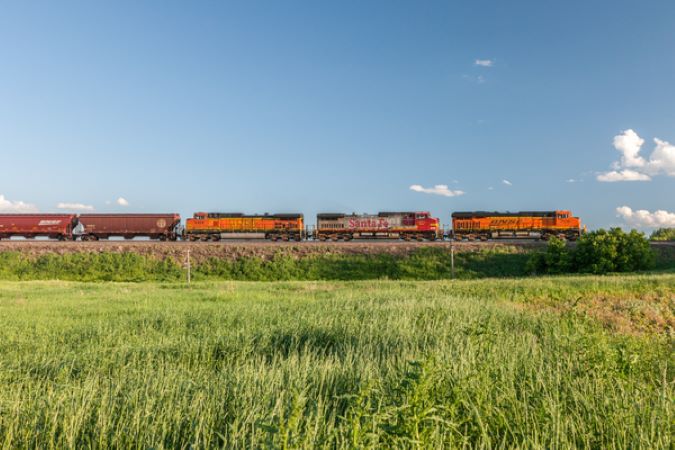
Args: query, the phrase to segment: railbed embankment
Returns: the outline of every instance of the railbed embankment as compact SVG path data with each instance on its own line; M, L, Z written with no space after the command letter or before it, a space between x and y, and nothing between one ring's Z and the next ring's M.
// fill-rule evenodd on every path
M459 253L487 251L525 252L545 248L546 242L528 241L484 242L410 242L388 241L338 242L276 242L258 241L184 242L129 241L115 240L91 242L76 242L5 240L0 242L0 252L19 252L31 257L35 257L47 254L96 253L133 253L158 259L172 258L182 260L189 249L191 258L196 264L213 258L231 260L235 260L245 257L259 257L266 260L280 254L296 257L332 255L372 255L381 254L397 256L406 256L424 248L445 249L450 250L451 246Z

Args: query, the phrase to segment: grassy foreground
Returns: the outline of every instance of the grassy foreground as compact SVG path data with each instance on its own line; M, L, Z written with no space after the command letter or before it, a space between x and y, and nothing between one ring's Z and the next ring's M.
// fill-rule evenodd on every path
M412 447L434 448L463 446L545 448L673 448L674 399L673 314L675 298L675 274L610 277L564 277L521 280L306 282L202 282L188 288L178 284L81 283L77 282L0 282L0 442L3 447L155 447L299 448Z

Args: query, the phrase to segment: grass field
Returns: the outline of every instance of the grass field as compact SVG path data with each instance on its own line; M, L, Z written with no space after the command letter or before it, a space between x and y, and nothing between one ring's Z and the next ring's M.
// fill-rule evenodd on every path
M675 300L675 274L448 281L274 282L201 282L192 285L148 283L0 282L0 441L5 448L27 447L256 448L458 447L462 446L544 448L671 448L675 417L673 336Z

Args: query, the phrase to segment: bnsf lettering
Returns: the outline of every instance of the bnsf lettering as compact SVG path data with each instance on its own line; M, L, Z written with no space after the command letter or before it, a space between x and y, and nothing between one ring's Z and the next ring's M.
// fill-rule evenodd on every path
M507 218L505 219L492 219L491 221L491 225L495 226L502 225L510 225L514 224L518 222L518 219L511 219Z
M38 225L39 226L52 226L61 224L61 220L41 220Z
M367 218L369 219L349 219L348 224L349 228L380 228L384 229L389 228L389 221L383 218L375 219Z

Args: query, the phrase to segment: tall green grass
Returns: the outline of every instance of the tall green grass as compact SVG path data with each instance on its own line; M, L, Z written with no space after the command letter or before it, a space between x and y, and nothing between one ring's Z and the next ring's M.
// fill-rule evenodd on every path
M243 257L234 260L213 258L193 266L193 278L197 280L215 279L256 281L321 280L413 279L429 280L450 278L452 274L450 252L442 249L424 248L407 255L376 254L368 255L325 255L297 258L290 254L279 252L270 259L258 257ZM17 252L0 252L0 280L46 280L53 279L79 281L177 281L185 278L185 266L171 258L161 260L133 253L95 253L47 254L33 257ZM499 250L455 254L456 278L469 278L511 276L524 275L528 255L511 248Z
M238 448L447 448L466 447L573 448L672 448L674 408L672 338L662 334L635 336L610 333L592 319L568 310L538 309L544 300L573 305L580 297L673 298L673 275L620 277L572 277L513 280L416 282L408 281L243 283L239 282L203 282L192 285L46 282L0 283L0 439L4 447L61 448L192 448L215 447Z
M214 258L192 265L192 279L199 280L287 281L396 279L394 280L437 280L453 278L450 250L441 248L421 248L409 254L398 255L382 253L376 254L341 254L317 255L300 257L280 251L268 259L254 256L241 257L237 259ZM27 255L19 252L0 252L0 280L60 280L83 281L177 281L186 279L186 270L183 264L170 257L159 259L134 253L114 253L110 252L92 253L46 254L38 256ZM458 279L470 279L492 277L518 277L532 274L533 270L528 263L533 253L513 247L504 247L491 250L456 252L454 277ZM666 271L675 269L675 248L659 248L657 254L657 269Z

